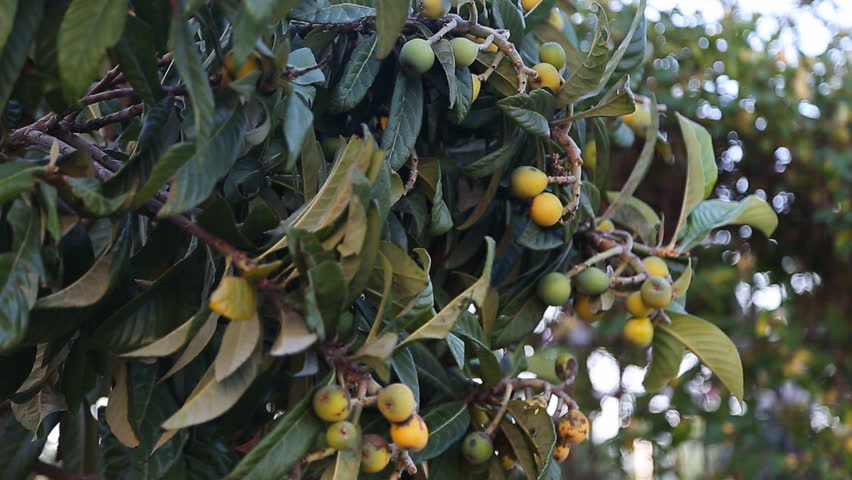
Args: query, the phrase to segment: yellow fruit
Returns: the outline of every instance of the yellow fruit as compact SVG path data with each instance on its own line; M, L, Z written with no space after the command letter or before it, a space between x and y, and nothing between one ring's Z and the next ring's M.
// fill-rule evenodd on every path
M567 380L573 376L577 370L577 361L572 354L564 354L557 358L554 369L558 377L563 380Z
M569 300L571 293L571 282L564 274L557 272L551 272L540 279L537 284L536 291L537 296L546 304L552 306L557 306L562 305Z
M553 42L545 42L540 48L539 54L541 61L552 65L558 70L565 66L566 60L566 54L563 48L559 43Z
M607 231L612 230L615 228L614 224L611 220L607 219L606 219L602 221L597 225L597 230L602 231Z
M643 259L642 262L648 271L651 276L656 276L665 278L669 277L670 272L667 265L664 260L658 257L650 256Z
M482 45L485 41L485 39L484 39L470 35L466 35L466 37L476 43ZM487 52L496 52L500 49L492 42L489 46L485 48L486 53Z
M671 284L665 278L658 276L652 276L643 283L641 290L642 301L647 305L653 308L664 308L671 304L673 294Z
M389 117L384 115L379 118L379 123L380 125L383 130L386 129L388 123Z
M342 450L351 448L356 445L359 433L357 427L349 421L340 421L329 426L326 433L326 439L329 446L337 450Z
M554 447L553 456L554 460L558 463L564 462L567 458L570 452L570 446L566 444L558 444Z
M593 170L596 168L597 159L596 142L595 140L590 140L586 144L582 150L583 166L589 168Z
M623 329L623 334L626 339L632 343L640 347L646 347L652 343L654 331L653 325L648 317L635 317L627 320Z
M317 416L323 420L329 422L338 422L345 419L349 415L350 407L349 399L347 394L339 385L329 385L322 388L316 392L313 398L313 409Z
M528 12L537 6L543 0L522 0L521 3L524 12Z
M406 42L403 46L400 52L399 60L404 71L413 75L421 75L428 71L434 63L435 57L434 52L428 42L421 38L415 38Z
M232 52L228 52L223 60L223 67L222 71L224 83L229 83L242 78L255 71L261 70L260 60L254 56L249 56L238 69L235 67L233 54Z
M515 197L523 199L532 198L542 193L548 185L547 175L537 168L530 166L523 166L515 169L510 176L510 191Z
M404 421L410 417L414 411L415 407L415 400L412 390L405 384L397 383L386 386L378 395L377 400L377 407L383 416L390 422L400 422Z
M561 14L558 9L555 8L550 11L547 21L549 24L561 32L564 28L564 20Z
M471 103L475 102L479 95L481 88L481 82L478 75L475 74L471 74L472 86L472 94Z
M633 130L638 133L644 132L645 129L650 126L652 119L650 109L642 104L638 104L634 112L626 115L623 118L624 123Z
M560 419L557 425L557 430L561 443L573 445L583 442L587 437L589 433L589 422L587 418L581 411L575 409L570 411Z
M530 215L533 221L540 226L547 227L553 226L561 219L563 211L563 205L557 196L551 193L545 192L534 197L530 209Z
M502 467L506 470L510 470L514 468L517 462L514 458L508 455L502 455L499 457Z
M652 313L654 309L646 305L643 300L640 291L630 293L625 301L625 308L633 317L647 317Z
M548 88L554 92L558 91L561 85L562 80L556 67L548 63L539 63L532 68L538 73L538 78L531 79L530 83L531 87L536 89L541 88Z
M599 320L604 316L603 312L593 313L591 309L591 299L587 296L580 296L574 300L574 309L579 317L588 323L593 323Z
M391 424L391 437L394 443L400 448L416 452L422 450L427 445L429 435L428 428L422 418L414 412L405 422Z
M445 16L449 11L451 4L451 0L418 0L418 10L424 17L435 19Z
M367 473L375 473L384 469L391 459L392 451L385 439L377 435L372 434L370 435L365 435L362 440L362 452L361 471Z

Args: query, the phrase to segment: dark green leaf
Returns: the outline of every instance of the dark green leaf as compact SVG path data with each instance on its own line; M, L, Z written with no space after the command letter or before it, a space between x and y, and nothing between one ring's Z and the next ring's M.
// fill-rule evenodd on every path
M610 218L617 224L627 227L628 230L638 233L641 239L647 243L651 244L655 242L657 228L661 223L661 219L653 209L644 202L632 196L625 196L616 192L607 192L607 200L614 203L617 198L619 204L612 211Z
M587 110L566 118L564 122L577 120L581 118L604 117L613 117L620 116L632 113L636 110L634 97L629 85L629 77L626 77L616 84L611 91L612 93L606 96L597 104Z
M4 12L3 17L0 17L0 52L3 51L7 38L12 31L14 24L15 16L18 5L18 0L0 0L0 11ZM6 102L0 101L0 106Z
M284 134L288 148L288 160L285 168L290 171L296 163L307 133L313 123L313 113L302 96L294 90L285 100Z
M608 31L602 26L603 21L599 18L591 48L581 66L569 77L556 94L556 108L561 108L593 95L598 89L605 71L610 55L608 44Z
M399 38L402 29L405 24L409 11L409 7L408 2L396 0L377 0L376 3L377 16L376 21L376 28L378 35L377 47L375 53L375 57L379 59L385 58L393 48Z
M390 361L393 369L395 371L400 382L409 386L413 392L416 404L420 404L420 394L419 383L416 366L411 352L407 347L394 353ZM433 431L430 428L430 433Z
M14 198L21 193L29 190L33 187L36 177L44 172L44 167L32 163L20 161L22 162L16 162L0 163L0 205L4 204Z
M7 216L7 220L12 228L13 234L12 252L0 254L0 352L10 349L16 345L25 334L29 317L29 312L35 303L38 290L39 273L45 274L40 252L43 234L40 216L37 211L28 207L21 199L14 203Z
M431 45L437 59L445 73L448 82L449 102L450 108L454 107L458 94L458 88L456 85L456 70L455 57L450 42L446 39L442 39Z
M467 403L462 401L443 404L427 411L423 416L429 430L429 440L426 447L419 452L415 453L413 458L418 462L429 460L440 455L463 436L468 430L470 423L470 417Z
M352 3L347 3L327 5L321 0L303 0L290 14L290 18L294 20L312 23L323 24L348 23L364 17L372 16L376 16L376 9Z
M111 47L121 38L127 15L127 0L73 0L66 13L59 31L58 42L58 58L64 93L67 100L75 100L84 93L97 74L99 64L106 54L106 50Z
M21 1L14 17L1 7L4 19L15 19L11 24L12 29L4 39L5 45L0 50L0 106L5 106L23 66L30 50L30 45L41 21L44 9L44 0Z
M212 139L213 132L215 125L214 112L215 104L207 73L204 68L200 54L193 40L187 21L176 15L172 20L170 32L170 45L174 52L174 59L177 69L186 85L192 100L192 105L199 142L204 142ZM218 119L220 113L216 112L215 117Z
M376 77L381 66L381 61L376 57L377 47L377 35L372 35L366 39L352 52L351 56L344 69L340 82L336 85L331 93L330 105L333 111L342 112L351 110L363 99Z
M129 15L124 32L115 49L122 71L136 92L149 107L155 105L163 94L157 72L158 68L155 45L152 29L146 23L135 16Z
M261 324L260 319L256 316L249 320L229 322L222 339L219 350L214 361L215 372L214 376L217 382L221 382L248 360L257 345L261 335Z
M504 142L499 148L475 161L462 167L462 171L465 175L473 177L482 177L490 175L496 170L504 168L511 161L523 142L515 136L513 137L507 137Z
M496 26L510 31L511 33L509 40L517 45L525 31L525 20L522 12L517 2L510 0L493 0L492 12Z
M421 77L408 75L400 71L396 79L387 127L383 133L381 147L386 153L386 158L392 170L396 171L407 162L421 129L424 102L422 82Z
M128 195L124 194L118 196L114 198L108 198L103 195L102 191L102 185L97 179L91 178L81 178L67 177L66 182L74 196L81 201L84 208L87 212L97 216L108 216L114 213L121 207Z
M712 139L709 133L705 128L676 112L686 148L687 154L687 173L684 194L679 219L672 238L672 246L678 237L682 229L686 224L689 215L711 192L718 176L718 172L713 151ZM650 129L648 135L649 142L652 137ZM655 110L651 110L654 115Z
M550 130L548 122L548 118L552 115L553 109L553 98L550 93L542 89L538 89L528 93L518 94L498 101L498 105L503 112L515 121L518 125L531 134L546 137L550 137Z
M509 403L508 411L525 434L533 446L532 454L537 467L537 472L543 472L546 463L551 459L552 452L556 442L556 435L554 424L545 408L531 407L521 400L514 400Z

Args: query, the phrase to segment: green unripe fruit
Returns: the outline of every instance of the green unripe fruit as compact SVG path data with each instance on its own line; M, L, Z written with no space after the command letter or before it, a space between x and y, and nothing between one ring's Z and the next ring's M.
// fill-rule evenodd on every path
M562 69L565 65L566 61L566 54L563 48L559 43L553 42L547 42L541 46L539 53L540 59L541 61L552 65L558 70Z
M428 18L437 19L447 15L451 6L451 0L418 0L417 7L420 14Z
M494 448L491 440L489 436L483 432L472 432L465 437L462 446L462 452L466 460L473 464L481 464L487 462L493 454Z
M361 471L368 473L375 473L384 469L390 461L392 454L392 450L385 439L377 435L372 434L363 436L362 443L362 450Z
M552 306L557 306L562 305L569 300L571 293L571 282L564 274L557 272L551 272L541 278L538 282L536 290L537 296L546 304Z
M591 267L579 273L576 277L576 285L579 292L585 295L593 296L602 294L609 289L609 278L605 272L599 268L595 267Z
M351 448L357 444L358 436L359 436L357 427L349 421L340 421L329 426L326 433L326 439L329 446L337 450L343 450Z
M574 376L577 370L577 362L574 356L570 354L564 354L557 358L555 365L555 371L557 376L562 380L566 380Z
M478 45L466 38L460 37L452 39L450 42L455 60L456 67L462 68L471 66L479 53Z
M343 420L349 415L350 409L350 404L347 392L337 385L329 385L317 391L313 398L313 407L314 411L318 417L327 422L337 422Z
M405 384L397 383L386 387L378 394L377 401L377 406L381 413L388 421L396 423L404 421L410 417L414 411L415 405L415 401L412 390Z
M643 259L642 262L648 271L651 276L656 276L666 278L668 277L670 273L667 265L665 261L661 258L653 256L650 256Z
M415 38L406 42L403 46L401 50L399 59L404 71L410 74L417 75L421 75L428 71L433 65L435 58L434 52L429 44L426 40L419 38Z
M658 276L652 276L645 281L641 288L641 296L644 303L651 308L665 308L671 303L673 294L671 286L667 280Z
M543 192L548 184L547 174L536 168L531 166L523 166L515 169L510 176L510 190L513 196L523 199L531 198Z

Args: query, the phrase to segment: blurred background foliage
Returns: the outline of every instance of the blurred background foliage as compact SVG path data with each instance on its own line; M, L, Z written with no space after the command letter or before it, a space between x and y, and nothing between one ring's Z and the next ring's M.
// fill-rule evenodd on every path
M697 120L712 132L721 175L714 196L735 201L753 193L768 200L780 216L779 228L770 241L744 227L717 231L696 250L701 264L688 299L688 309L719 325L735 340L743 358L747 396L743 406L721 391L710 372L687 353L677 383L656 395L646 395L641 385L644 361L629 348L619 349L617 328L608 336L606 321L590 326L571 317L542 331L543 342L554 337L582 355L591 382L577 385L580 404L600 406L593 414L593 441L580 446L564 468L579 478L796 478L846 479L852 469L852 402L848 324L852 314L850 265L852 261L852 152L850 109L852 102L852 37L848 28L830 14L843 6L829 0L795 2L794 15L759 15L739 8L736 2L708 2L722 14L712 19L693 12L649 8L647 63L636 93L656 95L658 102ZM638 196L662 210L668 220L676 219L676 205L668 205L681 182L668 173L685 169L679 162L667 162L661 152ZM613 153L614 186L625 181L643 141L626 126L615 129L620 145ZM630 2L606 1L616 33L626 31L634 11ZM579 1L579 13L570 18L576 25L589 5ZM673 115L661 115L663 125L677 123ZM597 348L608 337L612 348Z

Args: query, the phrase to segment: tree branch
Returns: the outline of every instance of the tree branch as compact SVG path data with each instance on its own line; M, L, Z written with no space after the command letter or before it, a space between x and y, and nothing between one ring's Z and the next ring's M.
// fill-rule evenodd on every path
M36 460L32 467L32 472L56 480L100 480L100 476L95 474L86 474L71 472L62 469L53 465L48 464L39 460Z
M143 104L137 104L114 113L97 118L73 123L70 126L70 130L74 132L86 132L99 129L111 124L128 120L142 114L144 110Z

